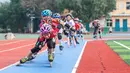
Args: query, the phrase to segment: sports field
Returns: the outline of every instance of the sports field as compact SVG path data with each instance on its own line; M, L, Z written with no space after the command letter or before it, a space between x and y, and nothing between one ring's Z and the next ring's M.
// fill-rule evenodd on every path
M26 56L30 50L34 46L37 39L38 34L28 34L30 35L24 34L18 34L17 37L19 38L12 40L0 40L0 73L20 73L18 72L25 73L130 73L130 49L130 38L129 40L130 35L126 34L112 34L104 36L103 39L101 39L93 40L90 35L88 37L86 34L85 39L86 40L79 40L80 44L77 44L75 48L74 45L70 45L72 46L68 48L66 43L66 39L64 39L63 46L64 44L64 48L63 52L60 52L58 46L58 42L57 40L57 45L55 49L55 57L52 68L50 68L49 63L47 57L47 50L46 52L47 47L44 47L36 58L37 59L35 59L24 64L20 66L15 66L16 64L19 60L20 59ZM31 36L31 38L28 37Z
M110 48L114 50L112 51L115 51L127 64L130 65L130 40L113 40L111 41L106 41L106 42L110 47Z

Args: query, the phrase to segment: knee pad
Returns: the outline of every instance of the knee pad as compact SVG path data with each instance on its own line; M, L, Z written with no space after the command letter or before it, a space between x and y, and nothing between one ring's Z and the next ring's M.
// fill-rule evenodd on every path
M62 34L60 33L58 33L58 39L61 40L62 38Z
M35 47L32 49L31 50L32 53L36 53L40 51L41 49L42 48Z

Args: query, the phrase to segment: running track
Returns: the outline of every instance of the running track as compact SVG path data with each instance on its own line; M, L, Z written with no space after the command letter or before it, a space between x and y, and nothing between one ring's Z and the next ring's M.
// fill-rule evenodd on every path
M27 55L27 54L34 45L36 40L37 39L30 39L26 40L22 39L23 40L16 40L4 41L0 41L0 73L20 73L18 72L27 73L130 73L130 68L116 53L111 50L109 46L106 45L104 41L100 40L96 41L80 41L80 44L76 46L77 47L72 46L69 48L68 49L67 44L63 43L63 44L65 47L63 53L60 53L60 52L57 45L55 53L55 58L52 69L49 66L49 64L47 60L47 52L45 51L46 47L42 50L41 54L38 55L37 58L30 62L28 62L19 67L14 66L16 65L10 65L16 63L19 59Z

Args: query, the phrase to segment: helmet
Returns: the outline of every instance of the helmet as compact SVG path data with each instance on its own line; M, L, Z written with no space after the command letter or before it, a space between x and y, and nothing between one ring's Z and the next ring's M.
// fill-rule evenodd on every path
M72 14L68 13L66 16L66 17L69 16L72 18L74 18Z
M74 18L74 21L79 21L79 18Z
M98 20L94 20L94 23L98 23L100 21Z
M55 13L51 16L54 18L60 18L62 16L58 13Z
M40 29L40 33L42 34L46 34L50 32L51 30L51 25L47 24L43 24L41 28Z
M43 17L46 16L51 16L52 15L52 11L48 9L44 10L41 12L41 14Z

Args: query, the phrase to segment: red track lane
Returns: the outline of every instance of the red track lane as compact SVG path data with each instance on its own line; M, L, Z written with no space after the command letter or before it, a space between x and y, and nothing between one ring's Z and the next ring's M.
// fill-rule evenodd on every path
M1 55L0 60L0 69L15 63L18 61L20 61L18 60L25 56L29 53L30 49L32 49L34 45L31 46L27 46L23 48L19 48L14 50L9 51L0 53L0 57ZM22 42L13 44L10 45L10 44L4 47L3 48L5 48L6 47L6 50L11 49L10 47L13 46L13 48L15 48L29 44L34 43L35 43L36 39L34 40L35 39L32 40L28 41L30 40ZM47 47L45 46L41 51L45 50ZM57 43L58 45L58 40ZM65 40L64 38L63 40ZM1 47L1 46L0 45L0 47ZM4 50L5 50L5 49L4 49Z
M27 41L23 41L17 42L16 40L16 43L14 43L6 45L2 44L4 45L0 45L0 51L6 50L19 47L30 44L34 43L35 45L36 40L25 40ZM6 42L6 44L7 44L7 43Z
M13 40L2 40L4 41L0 40L0 46L4 44L10 43L14 43L17 42L15 43L24 41L35 40L33 39L15 39Z
M1 55L0 59L1 63L0 61L0 69L5 67L9 65L17 62L18 61L20 61L18 60L25 56L29 53L30 49L32 49L34 45L30 46L29 46L22 48L16 49L11 51L0 53L0 57ZM42 51L46 49L48 47L44 47L42 50ZM31 41L26 42L31 44L33 42ZM12 44L15 45L16 47L16 44ZM35 43L34 41L33 43ZM22 43L21 42L21 44L22 44Z
M1 63L0 61L0 69L7 66L16 62L21 58L27 55L27 54L34 45L29 45L31 46L27 46L23 48L19 48L14 50L9 51L0 53L0 57L1 55L0 59ZM18 46L22 46L29 44L34 43L36 42L32 42L30 39L30 41L26 41L26 44L25 43L25 42L20 43L21 45L12 44L12 46L16 46L15 48L19 47ZM6 46L8 47L9 50L10 48L10 46ZM34 41L34 40L33 39L33 41ZM17 44L18 44L18 43L17 42ZM23 43L24 43L24 44L23 45Z
M21 40L17 39L13 39L15 40L0 40L0 45L3 44L4 44L16 41L24 40L26 39L19 39Z
M130 73L130 67L111 49L110 48L104 41L91 41L89 42L88 42L86 46L80 62L77 70L76 73Z

